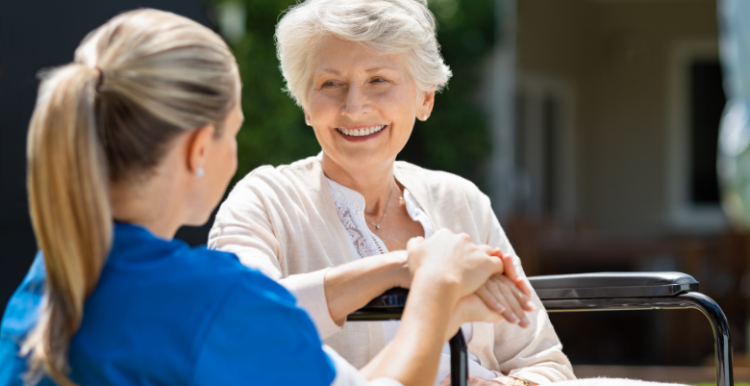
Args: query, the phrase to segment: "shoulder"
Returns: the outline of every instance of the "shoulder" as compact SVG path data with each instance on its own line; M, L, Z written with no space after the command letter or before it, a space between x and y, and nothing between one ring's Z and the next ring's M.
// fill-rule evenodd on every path
M184 255L179 257L195 270L215 282L224 282L230 292L244 291L253 293L259 296L263 294L260 298L271 296L278 301L282 299L293 304L297 301L290 292L260 271L242 264L234 253L210 249L203 246L187 249Z
M235 189L248 186L259 185L265 185L273 187L279 187L293 183L300 179L306 179L316 177L321 173L320 162L319 157L313 156L285 165L276 166L266 165L261 166L253 170L244 177L235 185Z
M335 377L335 371L329 357L322 351L322 342L312 321L306 312L297 306L295 297L284 287L258 272L247 268L235 282L215 317L201 346L194 374L194 384L230 384L243 383L250 379L257 385L291 384L329 385ZM294 363L294 371L289 371L289 363Z
M46 279L46 273L44 259L40 250L37 254L28 272L20 286L17 289L7 303L0 328L0 337L15 340L20 342L29 330L35 326L39 308L41 304L44 292L44 287Z
M248 300L252 303L261 304L265 302L280 303L294 307L296 303L296 298L285 288L272 279L256 269L243 265L239 260L235 254L216 250L209 250L202 247L197 249L192 249L196 253L204 254L212 261L220 261L224 268L216 270L222 274L231 275L233 279L232 293L243 293L241 297L243 302L247 302Z
M263 203L263 206L279 201L281 205L288 204L289 199L293 200L300 195L319 185L322 174L319 157L310 157L287 165L274 166L266 165L256 168L235 184L225 202L240 206L255 203Z

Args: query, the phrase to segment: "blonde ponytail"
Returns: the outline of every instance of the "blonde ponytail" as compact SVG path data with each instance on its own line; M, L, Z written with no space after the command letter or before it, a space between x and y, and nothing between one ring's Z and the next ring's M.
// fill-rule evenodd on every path
M36 383L46 374L61 386L75 385L67 376L69 344L83 320L85 300L95 289L112 243L112 219L108 191L109 185L128 179L142 181L158 163L175 136L211 123L219 129L238 96L238 77L235 59L222 39L210 30L190 20L167 12L146 9L126 13L115 18L90 34L76 51L75 62L51 71L44 77L28 134L28 173L27 178L31 216L38 244L44 256L47 275L45 295L38 323L28 336L22 347L22 355L28 355L29 367L27 382Z
M67 354L69 341L80 325L85 300L95 287L111 243L112 225L107 190L108 184L105 163L96 128L94 110L95 88L99 77L98 70L73 64L53 71L42 89L31 121L28 142L28 188L32 220L38 243L44 253L47 272L46 303L42 318L25 343L25 350L33 349L31 375L37 379L43 369L60 385L71 385L66 376Z

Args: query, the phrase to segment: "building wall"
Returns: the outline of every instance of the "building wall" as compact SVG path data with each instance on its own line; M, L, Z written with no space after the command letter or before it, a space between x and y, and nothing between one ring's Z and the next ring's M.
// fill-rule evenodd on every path
M658 0L518 0L518 70L522 77L543 77L557 79L570 85L575 96L576 180L576 213L579 218L590 219L596 229L605 234L621 236L649 236L674 231L669 222L670 213L668 155L669 136L668 61L674 46L682 41L718 40L715 0L686 0L680 1Z

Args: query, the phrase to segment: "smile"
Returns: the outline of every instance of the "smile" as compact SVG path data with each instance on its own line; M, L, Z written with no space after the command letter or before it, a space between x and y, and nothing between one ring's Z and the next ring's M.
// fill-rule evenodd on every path
M347 136L356 137L361 137L371 135L379 132L383 130L387 125L377 125L372 127L357 129L351 129L335 128L338 132Z

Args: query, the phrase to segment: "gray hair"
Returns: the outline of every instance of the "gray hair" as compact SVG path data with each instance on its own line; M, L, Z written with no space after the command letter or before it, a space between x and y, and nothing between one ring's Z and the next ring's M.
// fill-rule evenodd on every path
M433 14L427 9L427 0L307 0L291 8L282 18L276 28L277 53L286 83L286 89L301 107L306 101L306 91L311 82L313 59L316 42L321 36L331 35L344 40L362 43L382 54L405 54L407 66L418 87L423 90L431 90L434 86L437 92L446 85L452 74L441 55L436 37L436 24Z

